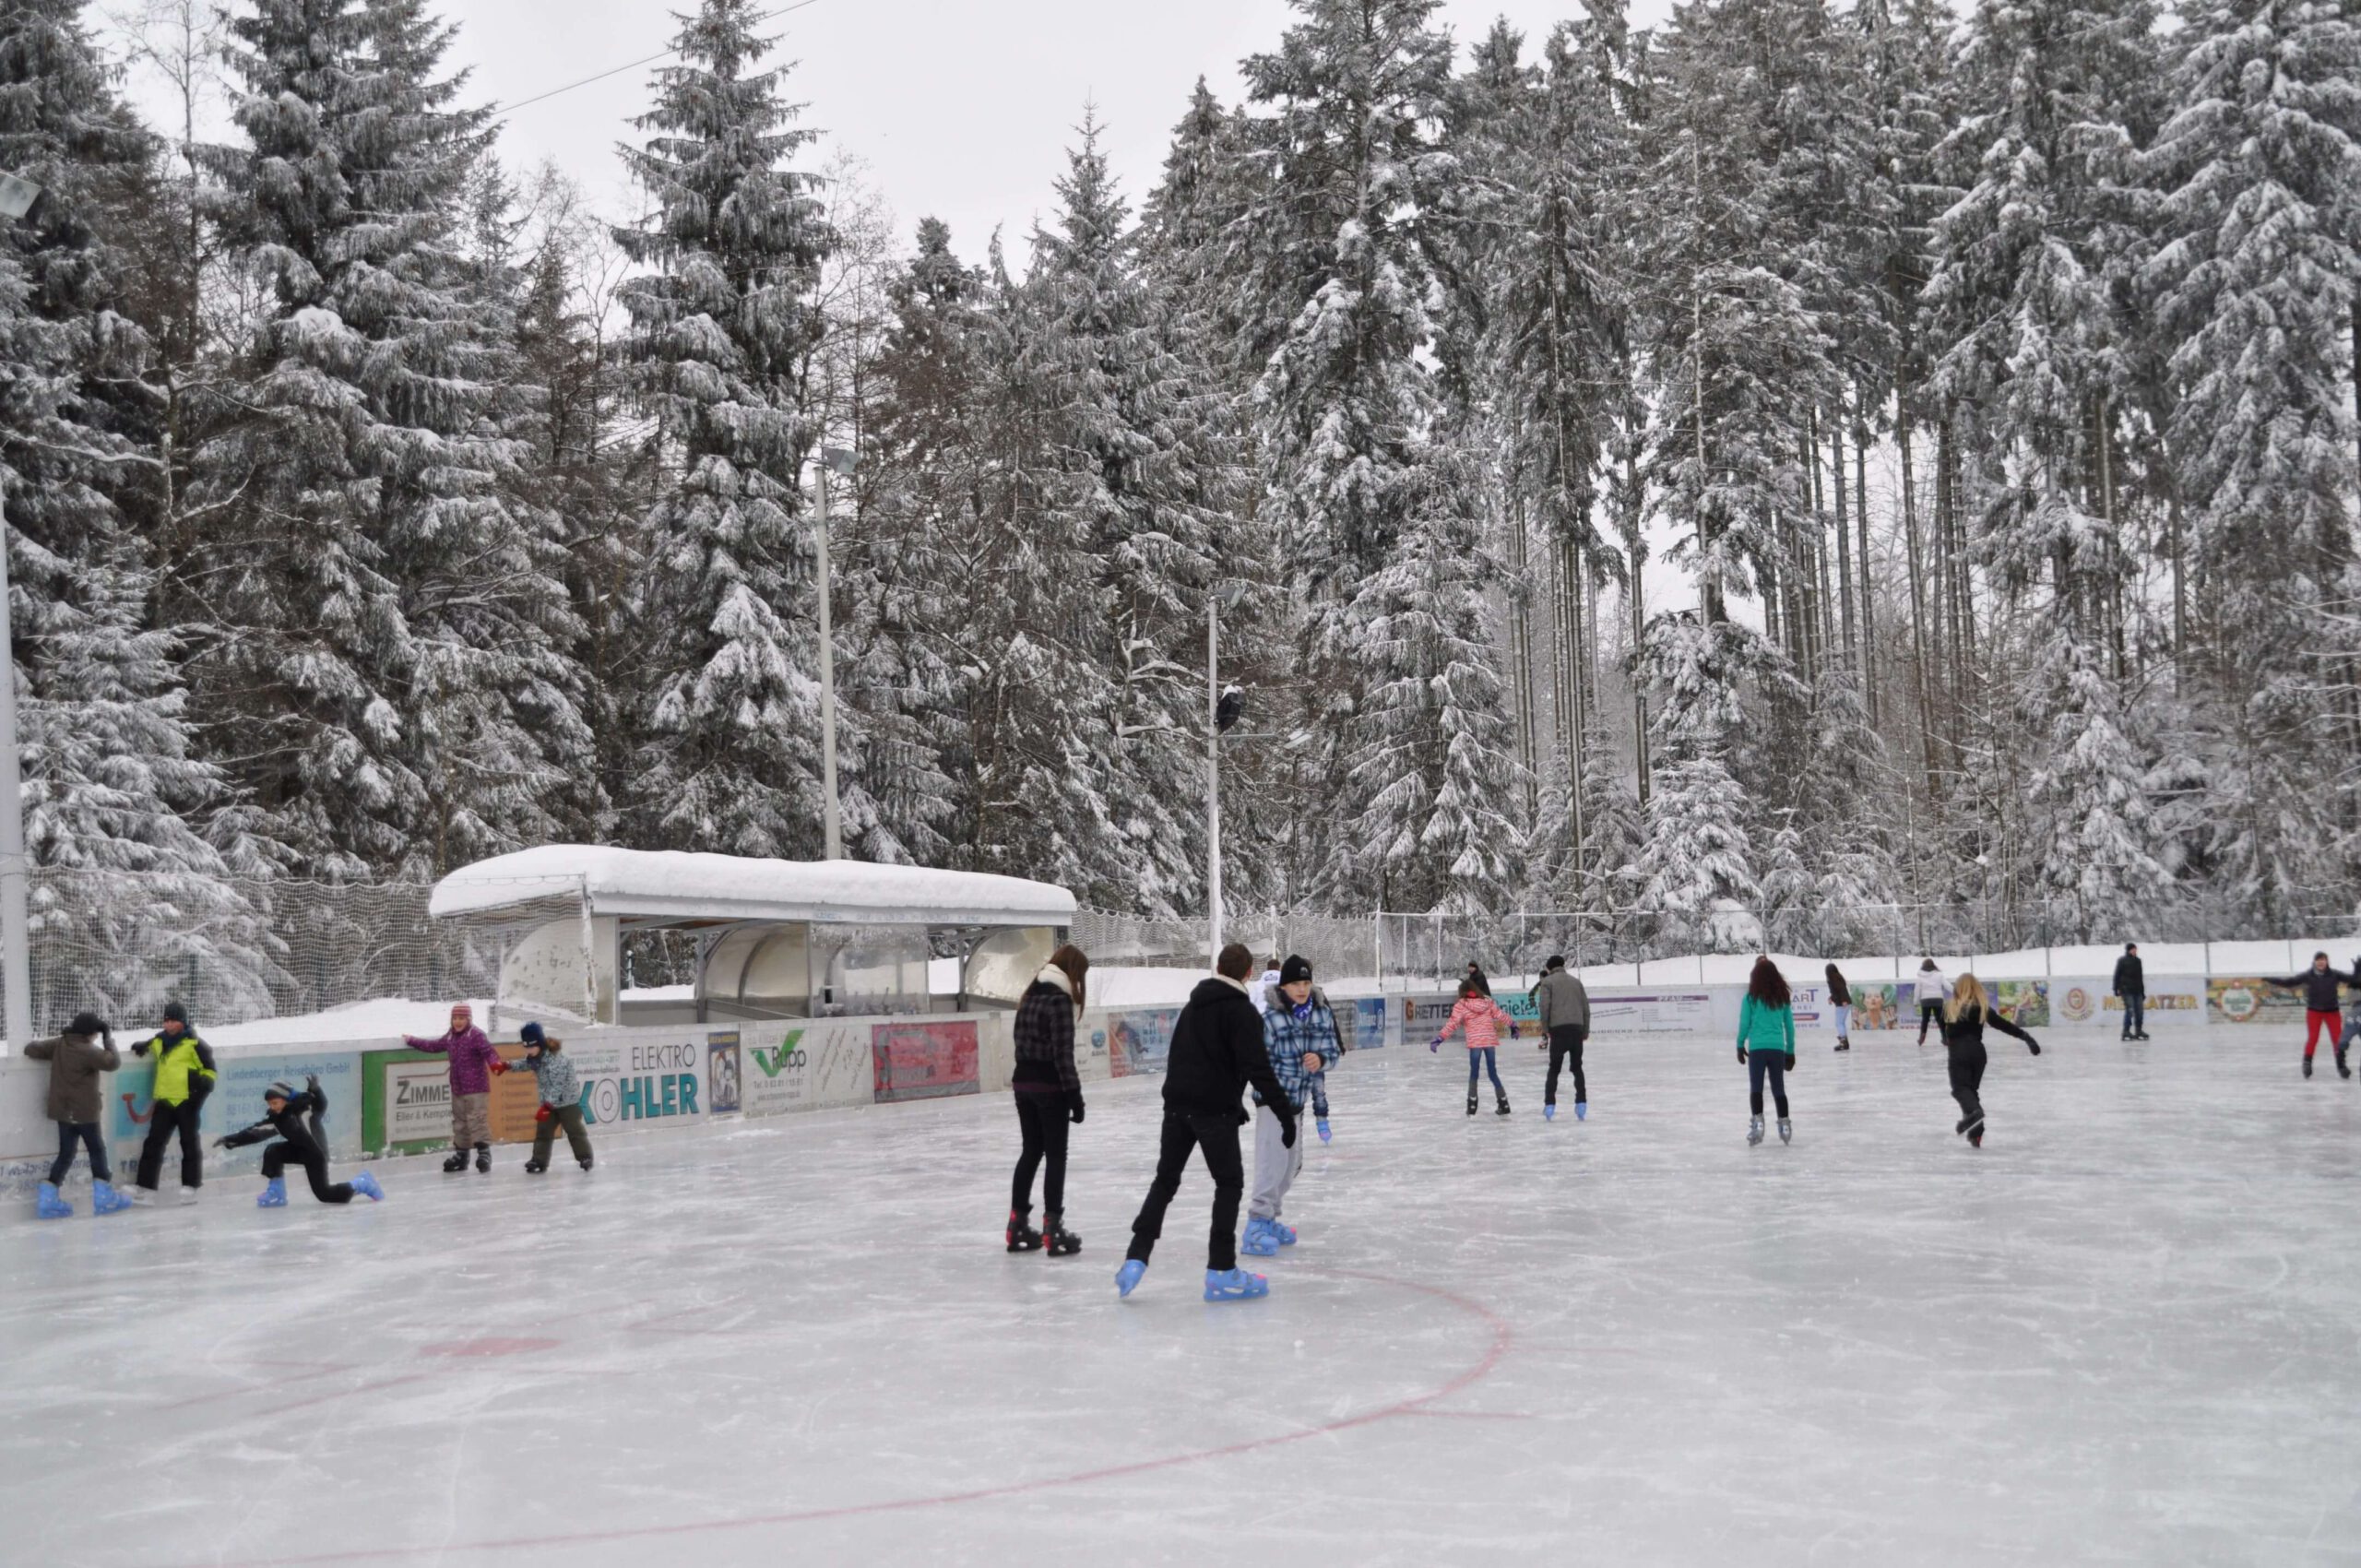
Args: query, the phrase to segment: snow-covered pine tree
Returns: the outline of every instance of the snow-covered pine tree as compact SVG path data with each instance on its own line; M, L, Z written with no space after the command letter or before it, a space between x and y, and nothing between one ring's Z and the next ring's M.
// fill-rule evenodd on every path
M155 579L136 529L157 504L156 422L162 399L148 377L148 340L123 314L124 268L106 234L133 215L112 208L143 189L148 144L108 83L107 67L81 22L79 0L32 0L0 16L0 167L43 186L44 196L27 220L0 225L0 501L5 501L27 844L40 875L30 897L34 937L80 956L72 972L36 971L35 1024L44 1029L88 1005L113 1011L157 1003L156 987L201 968L223 1003L266 1004L270 958L251 903L231 877L268 875L274 855L217 768L197 755L173 636L147 624Z
M231 65L246 87L235 112L248 144L215 151L220 232L262 282L267 297L235 352L221 402L233 410L196 457L207 600L172 607L199 648L196 683L241 778L308 873L338 876L430 871L552 836L552 798L587 757L575 671L562 651L573 620L554 572L555 540L512 502L520 452L491 417L506 355L462 253L462 184L483 135L483 112L452 107L460 83L435 75L450 35L416 0L266 0L232 21Z
M1760 908L1761 897L1751 831L1754 808L1727 765L1730 731L1745 716L1738 695L1741 677L1775 662L1775 655L1754 632L1726 620L1715 621L1695 611L1661 613L1650 624L1640 664L1654 691L1653 782L1643 814L1643 842L1629 873L1637 911L1651 920L1655 946L1663 952L1703 951L1731 927L1732 916Z
M813 438L789 379L823 324L811 297L831 240L807 175L786 166L814 133L792 125L800 110L780 98L782 69L757 69L772 42L757 35L754 0L704 0L675 38L680 63L658 72L656 106L635 123L651 137L624 155L653 205L641 226L617 231L618 241L647 271L620 292L632 327L625 349L675 474L647 518L650 550L636 610L647 659L644 707L649 736L632 815L640 843L750 855L815 858L823 846L813 543L801 513L801 469Z
M2197 681L2213 744L2207 815L2219 828L2207 854L2243 922L2275 934L2331 906L2347 871L2322 852L2341 836L2333 799L2319 783L2352 750L2351 722L2324 694L2347 682L2354 650L2349 607L2361 593L2355 558L2355 434L2351 402L2355 291L2361 285L2361 239L2352 217L2361 179L2361 15L2333 0L2207 0L2187 12L2185 44L2171 76L2172 113L2145 163L2163 197L2165 241L2146 272L2174 346L2173 460L2188 508L2187 564L2205 653Z
M1090 563L1089 590L1066 595L1072 636L1096 679L1107 683L1112 728L1096 742L1116 837L1097 849L1107 864L1094 883L1129 892L1121 906L1161 916L1201 907L1204 847L1201 782L1194 767L1174 766L1174 752L1203 729L1203 597L1222 572L1213 557L1213 506L1225 493L1214 435L1221 422L1220 400L1176 353L1175 336L1137 273L1126 207L1109 175L1094 112L1086 111L1079 146L1071 149L1053 228L1037 232L1027 291L1038 327L1030 350L1048 414L1043 505L1047 531L1078 540Z

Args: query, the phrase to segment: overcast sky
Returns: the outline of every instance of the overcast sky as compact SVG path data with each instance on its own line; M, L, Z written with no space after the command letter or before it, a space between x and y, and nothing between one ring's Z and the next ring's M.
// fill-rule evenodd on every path
M1171 128L1200 73L1227 105L1239 98L1238 60L1274 46L1292 14L1283 0L818 0L765 27L781 37L777 57L795 62L787 90L827 139L813 162L839 148L860 157L896 213L904 242L921 215L945 219L963 255L979 259L992 225L1005 223L1015 264L1035 215L1046 215L1086 99L1097 102L1111 161L1134 206L1157 175ZM442 12L459 26L451 63L472 70L471 97L510 104L666 48L687 0L445 0ZM618 213L634 205L613 148L648 101L650 65L519 109L504 125L504 154L516 169L553 160ZM1502 13L1526 32L1533 52L1558 18L1581 14L1577 0L1446 0L1440 14L1465 47ZM1655 22L1669 10L1668 0L1634 0L1634 21ZM161 123L152 85L134 79L134 92Z

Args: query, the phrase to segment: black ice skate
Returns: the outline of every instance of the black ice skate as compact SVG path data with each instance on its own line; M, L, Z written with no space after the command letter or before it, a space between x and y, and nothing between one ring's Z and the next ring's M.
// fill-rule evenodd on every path
M1973 1146L1980 1148L1984 1137L1985 1126L1984 1119L1979 1115L1972 1120L1963 1130Z
M457 1173L465 1170L468 1161L468 1151L464 1148L456 1148L444 1163L441 1169L446 1173Z
M530 1174L538 1174L544 1173L548 1168L546 1163L539 1159L528 1159L522 1168L525 1172Z
M1011 1210L1005 1233L1006 1250L1012 1253L1028 1253L1040 1250L1044 1240L1042 1234L1031 1227L1026 1211Z
M1471 1093L1467 1099L1465 1111L1467 1115L1472 1117L1477 1114L1478 1108L1478 1100L1477 1096Z
M2302 1066L2302 1074L2305 1078L2308 1079L2313 1076L2313 1058L2308 1054L2304 1057Z
M1496 1115L1506 1116L1512 1114L1512 1109L1507 1099L1503 1097L1499 1099L1496 1106Z
M1069 1256L1081 1251L1081 1237L1063 1229L1062 1211L1045 1211L1044 1241L1047 1253L1051 1256Z
M489 1144L480 1142L475 1146L475 1163L477 1170L481 1173L489 1173L492 1168Z

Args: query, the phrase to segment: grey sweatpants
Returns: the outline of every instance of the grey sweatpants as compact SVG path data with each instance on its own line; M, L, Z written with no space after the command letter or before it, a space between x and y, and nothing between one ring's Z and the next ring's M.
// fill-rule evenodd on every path
M1272 1109L1265 1105L1255 1108L1255 1158L1250 1213L1253 1218L1276 1219L1281 1218L1285 1197L1302 1167L1302 1136L1291 1149L1285 1145L1282 1123Z

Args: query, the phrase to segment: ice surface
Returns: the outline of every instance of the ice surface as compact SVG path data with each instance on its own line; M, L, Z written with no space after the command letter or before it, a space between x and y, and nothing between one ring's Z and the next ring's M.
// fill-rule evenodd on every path
M1797 1143L1745 1146L1744 1077L1720 1039L1609 1038L1590 1047L1591 1121L1540 1122L1540 1054L1507 1047L1514 1115L1462 1115L1463 1052L1355 1055L1331 1075L1336 1143L1310 1147L1269 1301L1212 1307L1198 1300L1207 1185L1192 1170L1145 1286L1119 1305L1110 1280L1153 1158L1157 1080L1095 1086L1070 1174L1080 1257L1005 1256L998 1243L1016 1130L1004 1096L600 1140L599 1170L528 1178L505 1146L491 1177L442 1175L433 1158L379 1163L388 1203L256 1212L252 1178L215 1183L199 1206L99 1219L63 1221L2 1220L1 1560L92 1568L291 1562L589 1568L807 1562L1332 1563L2324 1563L2361 1555L2355 1310L2361 1294L2361 1087L2299 1076L2288 1030L2129 1048L2094 1028L2047 1030L2040 1060L2000 1040L1986 1087L1992 1141L1978 1154L1954 1136L1940 1049L1866 1034L1845 1057L1808 1038L1793 1082Z

